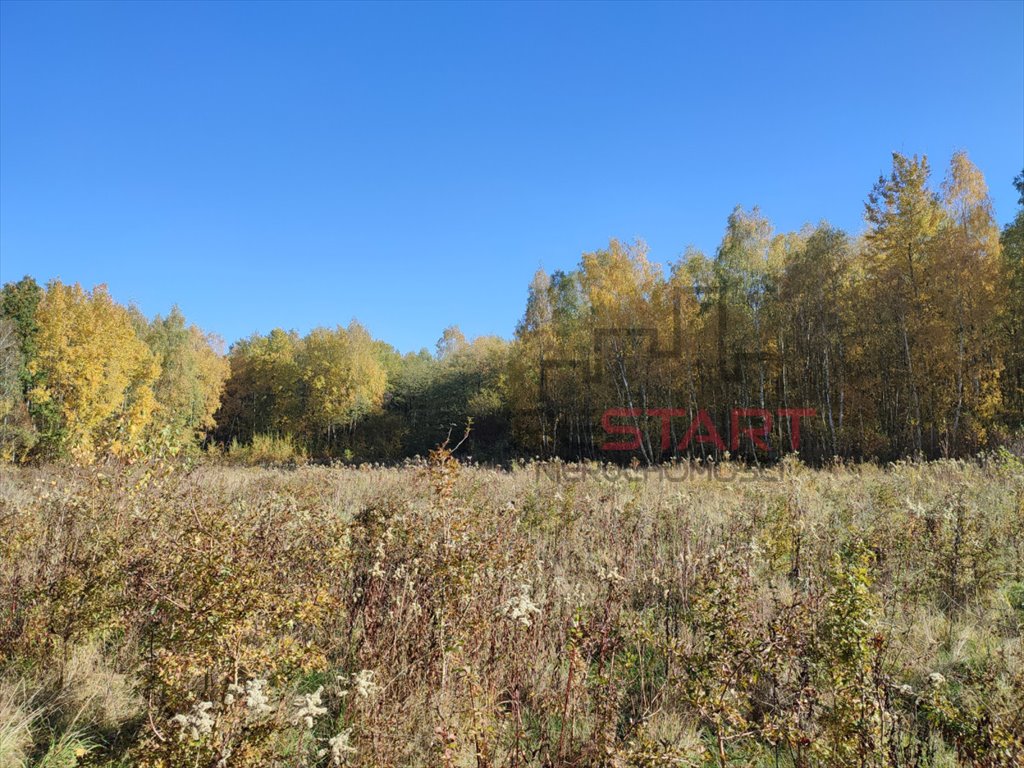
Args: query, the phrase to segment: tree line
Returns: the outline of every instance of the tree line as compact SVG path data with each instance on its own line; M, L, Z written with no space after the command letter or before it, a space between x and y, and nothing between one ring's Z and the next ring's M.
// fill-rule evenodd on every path
M498 461L534 456L656 462L681 453L720 454L738 447L680 441L700 413L726 432L741 412L747 427L757 421L765 441L746 439L737 452L749 459L772 459L791 444L793 421L769 416L774 412L814 412L801 421L799 452L808 460L962 456L1020 439L1024 422L1024 174L1014 179L1021 205L1014 220L999 232L985 180L965 153L956 153L938 184L925 157L893 155L892 171L877 181L865 202L866 231L854 237L825 222L778 234L757 208L731 212L720 245L711 256L691 248L667 267L651 261L644 243L611 241L606 249L584 254L574 271L537 272L529 287L525 311L512 341L488 336L469 341L455 325L445 330L434 351L402 354L358 324L316 329L304 336L280 329L238 341L225 353L219 340L188 322L179 310L148 320L136 308L117 305L103 286L87 291L55 281L42 288L30 277L4 286L0 295L0 455L9 460L77 459L210 449L240 451L260 440L279 440L307 458L393 461L425 452L471 424L462 452L477 459ZM609 432L625 426L638 438L628 451L608 452Z

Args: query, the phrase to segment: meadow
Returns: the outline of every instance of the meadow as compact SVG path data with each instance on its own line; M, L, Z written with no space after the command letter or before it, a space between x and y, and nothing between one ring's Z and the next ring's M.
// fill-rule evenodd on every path
M1024 761L1024 463L1006 451L978 460L807 467L792 459L762 474L740 468L721 475L520 462L506 469L460 464L446 450L400 466L237 467L209 460L0 467L0 766L217 766L1013 766Z
M0 768L1024 768L1024 34L1024 2L683 3L0 2Z

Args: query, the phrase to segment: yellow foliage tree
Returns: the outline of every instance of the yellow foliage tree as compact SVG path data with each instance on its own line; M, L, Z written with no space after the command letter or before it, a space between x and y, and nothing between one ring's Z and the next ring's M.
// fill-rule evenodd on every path
M149 325L146 335L147 344L160 361L160 374L153 387L158 406L154 416L154 427L161 432L166 443L176 449L188 445L195 445L196 439L215 426L214 415L219 407L229 369L227 359L217 350L221 343L217 337L205 333L195 325L187 325L183 314L176 306L166 318L157 317Z
M941 355L930 382L936 391L937 417L943 453L948 455L978 449L984 445L987 435L986 425L993 423L1001 407L999 341L995 332L1000 290L1000 252L999 233L984 176L963 151L953 155L942 189L946 219L934 245L935 298L937 321L942 331L941 344L935 346Z
M35 383L29 394L30 400L53 414L53 423L46 425L44 436L51 454L65 454L86 461L106 452L125 456L139 449L156 404L152 387L159 373L158 361L136 332L129 311L115 303L104 286L98 286L90 294L77 285L66 285L55 281L49 284L36 312L39 329L36 356L28 365Z
M350 428L361 418L380 407L387 384L387 376L371 337L363 327L354 322L347 329L340 327L333 330L322 328L314 329L303 342L300 363L301 377L306 389L305 416L309 433L320 436L330 447L339 428Z

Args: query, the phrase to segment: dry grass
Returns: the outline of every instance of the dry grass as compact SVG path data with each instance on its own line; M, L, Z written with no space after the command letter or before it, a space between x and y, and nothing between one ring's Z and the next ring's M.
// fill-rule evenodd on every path
M0 469L0 764L192 766L839 766L1016 765L1022 760L1024 680L1024 465L1009 454L985 462L808 469L789 462L783 475L734 471L723 477L542 465L521 465L509 471L460 466L440 452L428 466L282 469L160 465Z

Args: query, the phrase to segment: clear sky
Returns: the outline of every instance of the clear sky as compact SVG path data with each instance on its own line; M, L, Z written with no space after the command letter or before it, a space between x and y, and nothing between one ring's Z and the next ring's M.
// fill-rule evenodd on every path
M0 2L0 277L108 284L114 296L152 315L179 304L189 319L231 340L278 326L302 331L356 319L403 351L431 347L445 326L457 322L468 336L511 333L524 308L528 282L537 268L566 269L613 237L646 239L656 261L673 261L690 243L712 253L732 207L759 205L780 231L825 219L854 233L863 229L863 200L894 152L927 153L939 178L953 150L966 149L988 178L1001 225L1014 216L1016 199L1010 180L1024 167L1024 2L912 4L442 4L22 3Z

